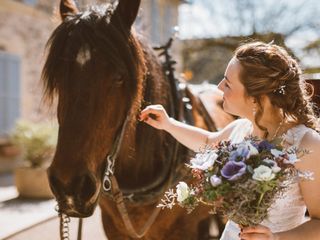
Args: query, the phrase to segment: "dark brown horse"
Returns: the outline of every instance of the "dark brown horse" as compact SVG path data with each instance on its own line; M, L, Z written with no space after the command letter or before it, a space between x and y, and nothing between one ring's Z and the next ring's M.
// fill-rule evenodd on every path
M154 53L131 29L139 8L140 0L120 0L116 8L111 4L94 8L80 13L72 0L61 0L60 13L63 21L54 31L48 42L48 56L43 71L46 95L51 101L57 94L58 100L57 114L59 125L59 134L56 152L48 173L52 190L58 202L60 211L72 217L88 217L92 215L98 202L101 208L103 224L107 237L112 240L117 239L124 240L133 238L123 220L115 202L117 196L102 194L105 167L109 167L105 156L112 152L121 130L125 133L115 160L114 175L119 185L134 228L141 229L154 210L165 189L168 185L168 179L173 182L179 178L174 174L178 171L177 161L174 161L176 142L170 135L152 128L138 121L137 117L144 102L162 104L170 114L175 112L172 103L171 87L163 74L162 67ZM208 217L208 209L200 208L188 216L184 209L177 207L172 210L161 211L142 239L205 239L198 234L199 223ZM204 120L198 117L196 125L204 127ZM179 157L185 153L185 149L179 149ZM188 160L184 154L184 161Z

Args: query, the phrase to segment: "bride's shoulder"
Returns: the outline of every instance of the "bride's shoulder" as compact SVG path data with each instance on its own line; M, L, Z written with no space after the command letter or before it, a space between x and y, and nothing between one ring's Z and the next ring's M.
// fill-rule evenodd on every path
M224 128L221 130L220 131L220 136L222 139L226 139L230 138L231 135L236 132L237 132L239 135L241 131L243 134L244 135L248 135L252 130L252 124L250 120L242 118L241 119L239 118L230 123Z
M305 127L300 127L304 129L299 145L299 149L303 149L309 152L302 157L303 161L299 162L299 164L297 165L304 166L308 166L309 168L313 166L319 169L320 172L320 163L319 159L320 153L320 134L315 130L307 127L303 125Z
M320 183L320 157L319 159L320 153L320 134L316 131L312 129L308 128L303 137L300 144L299 148L309 151L310 152L305 154L301 157L301 161L299 161L295 164L298 169L309 173L308 175L311 177L310 180L304 181L299 181L299 184L303 199L306 205L311 216L315 218L320 218L320 208L319 203L320 195L320 191L319 187Z
M227 129L233 129L237 127L250 127L248 128L252 127L252 122L249 120L245 118L240 118L238 119L237 119L232 122L225 127Z
M320 143L320 134L316 130L309 128L305 127L305 132L302 137L300 144L300 147L303 148L314 150L316 150L320 152L320 147L319 149Z
M286 143L293 146L298 147L300 147L301 144L305 144L306 141L313 141L312 139L319 137L319 136L318 132L313 129L308 127L303 124L299 124L297 125L293 125L287 129L287 130L282 136Z

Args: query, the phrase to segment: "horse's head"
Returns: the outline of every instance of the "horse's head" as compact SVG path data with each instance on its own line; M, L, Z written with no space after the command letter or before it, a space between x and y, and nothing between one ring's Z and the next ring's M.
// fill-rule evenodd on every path
M143 54L139 44L131 33L131 27L136 17L141 0L120 0L116 8L111 4L98 8L92 8L84 12L79 12L72 0L62 0L60 6L60 13L63 21L55 30L48 42L48 56L43 71L43 77L47 98L52 99L56 94L58 98L57 112L59 125L59 134L56 152L51 166L48 171L51 188L59 204L60 210L70 216L83 217L92 215L98 199L101 187L101 180L105 166L105 156L111 150L112 144L128 113L134 113L133 108L139 109L138 100L142 93L142 83L145 72L145 66Z

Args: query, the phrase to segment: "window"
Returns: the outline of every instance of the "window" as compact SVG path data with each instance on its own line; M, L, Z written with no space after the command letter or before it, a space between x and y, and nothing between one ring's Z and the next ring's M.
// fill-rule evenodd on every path
M28 5L35 6L38 0L23 0L24 3Z
M11 130L15 122L20 115L20 74L21 62L20 57L0 51L0 134L4 134Z

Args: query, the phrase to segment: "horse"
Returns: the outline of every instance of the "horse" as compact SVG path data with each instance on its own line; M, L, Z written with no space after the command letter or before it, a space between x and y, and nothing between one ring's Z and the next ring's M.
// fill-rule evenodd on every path
M172 86L168 81L156 54L150 46L132 28L140 6L140 0L119 0L117 5L109 3L104 6L96 6L80 13L73 0L61 0L60 5L61 24L54 30L47 43L47 55L42 74L44 86L44 96L52 103L57 99L57 117L59 128L57 145L53 160L48 170L48 176L51 189L58 203L59 212L71 217L83 218L91 216L99 203L101 210L102 222L107 238L111 240L119 239L123 240L138 238L149 240L156 239L186 240L205 239L202 229L208 218L208 207L200 207L188 215L185 209L176 207L171 210L160 210L156 207L165 190L181 179L186 178L184 164L188 158L189 154L186 148L180 145L166 132L156 130L139 121L138 116L142 107L149 103L162 104L171 115L178 108L173 103ZM192 108L192 115L197 117L194 124L204 128L208 128L196 108Z

